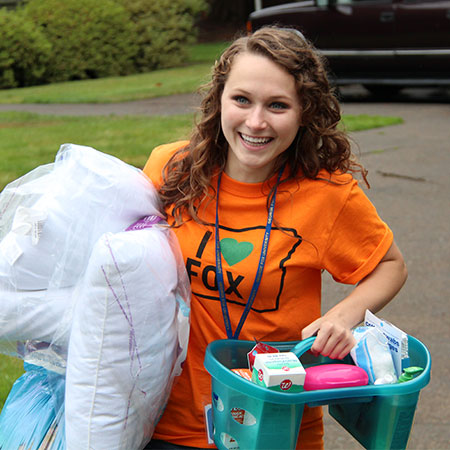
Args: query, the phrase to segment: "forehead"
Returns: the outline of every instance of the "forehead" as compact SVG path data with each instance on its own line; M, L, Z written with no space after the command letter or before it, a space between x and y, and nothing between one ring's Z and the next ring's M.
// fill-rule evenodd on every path
M256 90L262 88L283 94L293 95L297 92L295 78L283 67L265 56L247 52L239 54L235 57L232 63L230 72L225 83L225 88L237 88L241 87L247 89Z

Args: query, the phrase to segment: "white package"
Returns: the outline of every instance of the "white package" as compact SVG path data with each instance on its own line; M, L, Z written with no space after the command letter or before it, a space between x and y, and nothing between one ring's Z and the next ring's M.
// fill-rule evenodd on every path
M142 171L112 156L87 147L65 143L58 152L54 163L38 168L8 185L0 195L0 281L10 283L14 288L22 290L38 290L50 287L60 288L75 285L85 268L93 245L105 231L117 232L123 230L130 224L147 215L160 215L156 191Z
M113 234L107 233L101 237L94 248L77 298L70 340L66 376L66 441L68 450L139 450L150 440L170 392L173 377L180 372L180 365L187 351L189 286L186 274L173 240L172 232L166 227L156 226Z
M367 372L369 379L369 384L373 384L377 385L384 384L392 384L396 382L397 378L393 360L388 344L388 341L381 331L372 327L358 327L353 330L353 335L357 343L350 352L350 354L355 364L363 369Z
M408 340L407 334L386 320L380 319L369 310L366 310L364 322L364 325L368 327L374 327L384 334L384 335L388 341L388 345L390 350L396 371L397 377L400 377L406 367L409 367Z

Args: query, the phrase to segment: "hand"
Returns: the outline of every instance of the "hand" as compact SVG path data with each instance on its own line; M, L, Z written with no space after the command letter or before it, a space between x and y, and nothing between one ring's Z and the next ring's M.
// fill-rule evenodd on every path
M325 315L310 324L302 330L302 339L317 335L312 347L311 348L311 352L315 355L321 354L332 359L343 359L350 351L356 343L356 341L352 333L351 329L334 317L328 317Z

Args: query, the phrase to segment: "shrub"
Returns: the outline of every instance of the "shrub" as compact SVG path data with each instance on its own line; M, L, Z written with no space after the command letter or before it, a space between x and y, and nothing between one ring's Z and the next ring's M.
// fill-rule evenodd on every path
M124 75L132 72L132 62L137 50L137 46L133 41L133 25L125 8L113 0L44 0L30 0L24 7L25 14L41 27L42 31L52 45L52 56L47 74L49 82L89 78L96 78L115 75Z
M138 71L143 72L159 68L165 68L179 65L186 61L188 56L188 45L195 42L196 34L195 21L199 14L207 9L207 4L206 0L116 0L128 10L135 27L136 42L138 46L138 52L135 59L135 66Z
M45 70L50 58L51 50L51 45L42 33L33 23L18 12L9 11L4 9L0 9L0 28L1 32L0 49L0 88L5 88L20 87L37 84L43 82Z

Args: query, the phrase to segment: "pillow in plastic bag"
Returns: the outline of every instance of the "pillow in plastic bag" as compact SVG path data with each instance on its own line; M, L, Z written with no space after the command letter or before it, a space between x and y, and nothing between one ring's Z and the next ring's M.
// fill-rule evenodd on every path
M127 450L140 449L149 441L168 398L173 377L180 372L180 363L184 360L187 347L188 321L188 307L184 300L188 300L183 292L188 292L189 285L185 271L176 269L182 264L173 243L174 235L166 226L144 226L120 233L107 233L100 238L94 248L77 298L69 346L66 377L66 433L68 450L94 448L98 450Z
M84 270L94 243L106 231L116 232L124 230L129 224L147 215L161 215L157 208L158 202L156 191L142 171L112 156L84 146L65 144L58 151L54 163L38 168L8 185L0 195L0 281L10 283L14 288L22 290L38 290L53 287L60 288L74 285Z
M24 291L14 290L7 286L0 284L0 341L18 341L35 340L51 342L57 333L60 324L72 302L73 287L59 289L32 291Z

